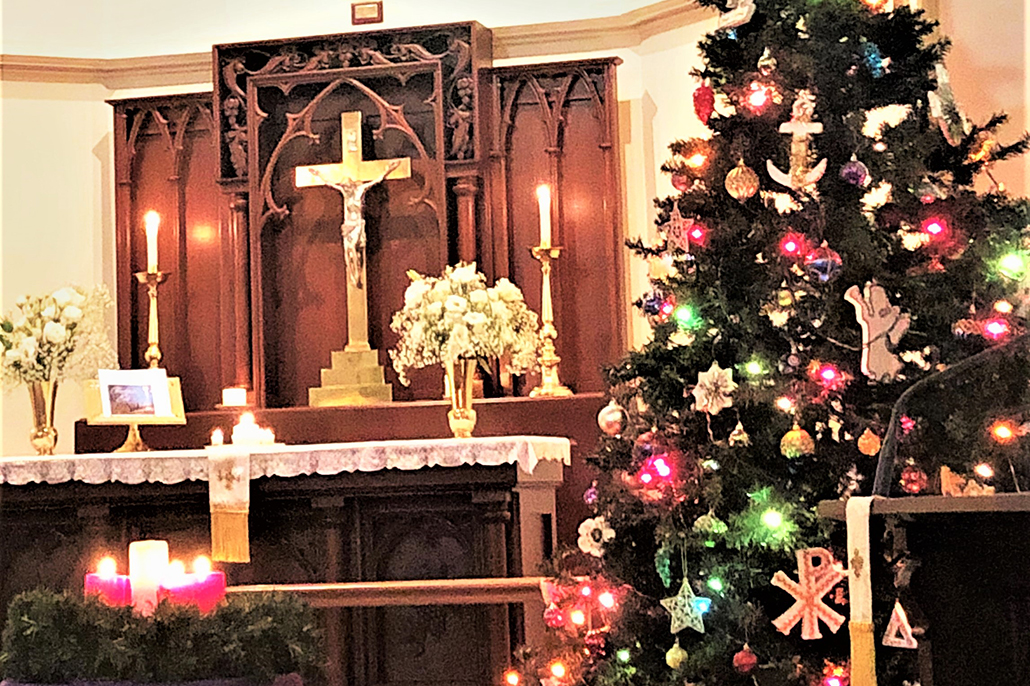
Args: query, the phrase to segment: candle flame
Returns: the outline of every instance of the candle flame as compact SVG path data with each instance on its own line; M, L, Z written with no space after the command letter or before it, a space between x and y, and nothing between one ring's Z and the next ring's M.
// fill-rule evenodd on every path
M246 412L241 414L239 420L239 424L244 424L255 425L256 423L255 415L251 412Z
M212 569L212 565L211 561L207 556L201 555L196 558L193 563L193 570L196 575L205 577L211 573Z
M168 576L173 579L180 578L186 575L184 563L180 560L172 560L168 567Z
M98 562L97 569L97 574L104 579L114 579L117 575L117 562L111 555L103 558Z
M536 190L537 196L540 201L544 201L549 202L551 193L550 192L550 188L547 184L543 184L538 186Z
M149 210L144 216L144 224L147 232L157 231L159 227L161 219L160 215L155 210Z

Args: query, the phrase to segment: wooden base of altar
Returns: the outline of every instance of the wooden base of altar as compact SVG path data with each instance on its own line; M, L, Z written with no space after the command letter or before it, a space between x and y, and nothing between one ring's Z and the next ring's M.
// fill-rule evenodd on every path
M1030 580L1026 572L1026 561L1030 555L1030 494L1005 493L992 496L970 497L924 496L876 499L872 502L871 538L873 555L887 554L896 559L904 548L911 581L901 590L901 599L919 642L917 657L920 684L938 686L984 686L988 684L1030 684ZM881 646L886 618L878 618L875 638L877 661L881 666L904 650ZM844 501L821 502L818 513L825 517L844 519ZM884 550L884 528L892 524L894 549ZM884 593L893 588L890 579L874 579L874 588Z
M372 350L345 350L331 352L331 368L321 370L321 386L308 389L309 405L313 407L330 407L373 404L393 401L392 385L385 382L384 368L379 364L378 351Z

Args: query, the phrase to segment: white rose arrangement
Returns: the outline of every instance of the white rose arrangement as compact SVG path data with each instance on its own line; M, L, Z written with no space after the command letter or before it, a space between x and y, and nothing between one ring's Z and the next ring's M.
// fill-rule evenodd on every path
M115 354L108 338L104 315L111 302L106 288L100 285L88 293L69 285L45 296L25 296L16 301L16 309L0 320L0 380L6 389L24 383L60 380L66 378L80 380L94 377L98 368L109 368L116 365Z
M441 277L428 277L409 271L412 281L404 295L404 307L393 315L391 329L400 334L400 340L390 355L401 382L407 385L409 381L405 373L410 369L454 362L459 359L491 359L509 355L511 372L519 373L533 368L536 362L539 334L538 316L527 307L520 289L505 278L499 279L493 287L487 287L485 275L476 272L476 263L447 267Z

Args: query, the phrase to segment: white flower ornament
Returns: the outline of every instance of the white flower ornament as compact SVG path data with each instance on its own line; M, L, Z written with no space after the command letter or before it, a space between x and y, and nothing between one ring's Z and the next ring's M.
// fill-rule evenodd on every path
M695 411L716 415L723 409L731 407L733 403L732 394L737 388L737 384L732 380L732 369L721 369L717 362L713 362L708 372L699 372L697 383L692 391L695 401Z
M604 545L615 538L615 531L607 523L603 515L585 520L578 527L579 536L578 541L578 547L584 553L600 558L603 554Z

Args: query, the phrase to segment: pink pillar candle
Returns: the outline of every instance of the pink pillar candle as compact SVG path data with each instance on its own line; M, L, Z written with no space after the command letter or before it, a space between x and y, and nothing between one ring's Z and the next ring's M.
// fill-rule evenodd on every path
M212 571L205 574L197 573L190 575L196 579L194 590L194 599L201 612L206 613L214 609L224 598L226 594L226 577L224 572L218 571Z
M131 584L128 575L116 575L112 577L96 573L88 573L85 577L84 587L86 596L97 595L102 602L113 607L122 607L131 604Z

